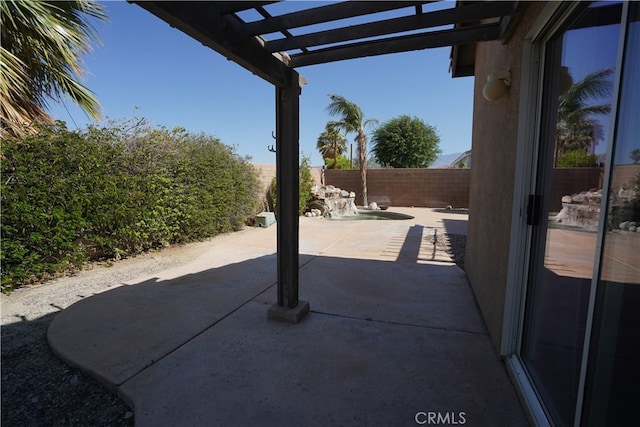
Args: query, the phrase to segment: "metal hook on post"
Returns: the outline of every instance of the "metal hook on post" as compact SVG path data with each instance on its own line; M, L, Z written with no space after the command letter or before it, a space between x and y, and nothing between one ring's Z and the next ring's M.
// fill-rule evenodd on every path
M276 146L272 145L270 146L268 146L268 151L275 153L276 153ZM271 135L273 139L277 141L276 135L275 134L273 130L271 134ZM277 146L277 143L276 144Z

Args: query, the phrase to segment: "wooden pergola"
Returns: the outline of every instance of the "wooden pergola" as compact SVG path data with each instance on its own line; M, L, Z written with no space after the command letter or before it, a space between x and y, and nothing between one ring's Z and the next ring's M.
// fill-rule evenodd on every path
M313 2L283 1L138 1L133 2L195 39L274 85L276 90L276 159L278 203L277 208L277 303L268 310L269 317L297 323L309 310L309 303L299 300L298 285L298 261L299 227L298 223L299 115L299 97L305 81L295 70L299 67L344 60L431 48L452 47L451 67L454 75L473 75L473 47L477 42L507 39L519 16L524 3L513 1L463 1L451 2L415 1L342 1L319 6Z

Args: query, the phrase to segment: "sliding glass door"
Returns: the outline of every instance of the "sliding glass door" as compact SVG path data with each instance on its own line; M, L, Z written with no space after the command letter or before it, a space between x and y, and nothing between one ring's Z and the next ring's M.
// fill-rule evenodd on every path
M607 192L603 187L605 172L604 164L609 153L607 141L611 126L622 9L621 3L601 2L580 6L544 45L543 86L540 137L536 167L536 181L530 197L528 221L531 227L526 302L522 332L520 357L537 395L553 423L557 425L573 425L581 392L585 338L589 327L589 310L594 278L598 271L601 219Z

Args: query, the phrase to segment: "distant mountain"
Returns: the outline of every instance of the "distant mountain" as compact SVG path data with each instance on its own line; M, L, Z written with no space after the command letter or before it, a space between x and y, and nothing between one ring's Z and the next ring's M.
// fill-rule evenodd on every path
M434 163L430 166L428 167L433 168L439 168L446 167L458 157L463 153L461 152L457 152L459 153L444 154L439 156Z

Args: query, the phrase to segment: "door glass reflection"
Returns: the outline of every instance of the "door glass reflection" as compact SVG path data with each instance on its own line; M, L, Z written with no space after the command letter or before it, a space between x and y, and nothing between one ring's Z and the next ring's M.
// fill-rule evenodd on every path
M532 230L532 243L522 355L522 360L549 415L557 425L572 425L575 414L590 292L596 258L597 235L602 199L603 164L606 155L617 50L621 8L619 3L593 3L546 45L542 134L536 193L542 195L540 220Z
M640 415L638 411L640 403L640 71L640 4L632 2L630 6L630 14L625 52L613 153L613 165L610 179L607 212L607 231L604 238L600 276L596 296L596 304L589 361L585 415L586 424L595 426L640 425Z

